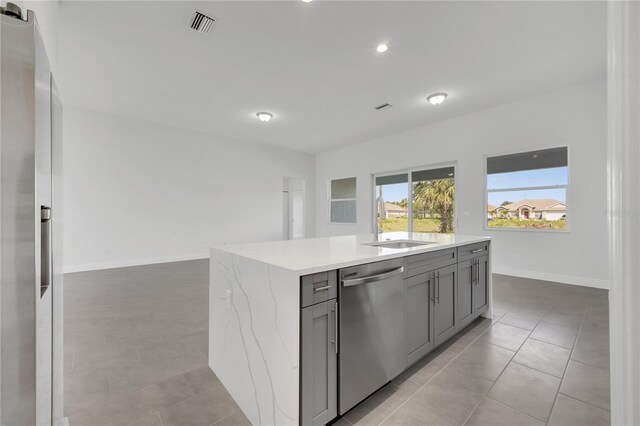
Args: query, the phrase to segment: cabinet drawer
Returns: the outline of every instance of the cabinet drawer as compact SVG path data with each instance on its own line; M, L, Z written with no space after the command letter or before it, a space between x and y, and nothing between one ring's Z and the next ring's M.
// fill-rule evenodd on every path
M458 247L458 260L459 262L473 258L481 257L488 254L490 244L489 240L484 242L478 243Z
M410 277L419 274L427 272L456 263L456 248L447 249L410 256L407 257L406 273L404 277Z
M329 300L337 297L337 272L336 270L304 276L301 279L301 307L304 307Z

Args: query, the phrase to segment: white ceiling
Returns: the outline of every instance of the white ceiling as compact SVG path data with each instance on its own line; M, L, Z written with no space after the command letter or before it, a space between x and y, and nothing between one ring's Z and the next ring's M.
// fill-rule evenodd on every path
M181 127L199 130L227 138L268 144L309 152L317 152L397 132L606 76L606 3L600 2L485 2L315 1L311 3L296 1L105 2L63 1L61 8L60 65L59 79L63 98L69 105ZM208 37L187 28L195 9L217 19ZM426 95L445 90L450 97L437 108L425 102ZM258 121L255 112L271 111L276 117L267 124ZM390 46L386 54L377 54L374 47L384 41ZM389 101L394 108L376 112L373 107Z

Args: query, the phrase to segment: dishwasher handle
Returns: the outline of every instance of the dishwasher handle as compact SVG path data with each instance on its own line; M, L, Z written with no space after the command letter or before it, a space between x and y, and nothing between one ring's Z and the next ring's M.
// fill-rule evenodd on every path
M357 278L342 280L343 287L353 286L363 284L371 283L383 280L394 276L400 274L404 272L404 266L403 266L378 274Z

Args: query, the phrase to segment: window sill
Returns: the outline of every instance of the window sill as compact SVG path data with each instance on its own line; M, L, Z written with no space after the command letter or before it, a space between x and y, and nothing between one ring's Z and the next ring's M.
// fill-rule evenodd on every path
M560 230L554 229L541 229L519 228L497 227L487 227L485 224L484 231L502 231L517 232L550 233L563 234L567 234L571 232L569 228Z

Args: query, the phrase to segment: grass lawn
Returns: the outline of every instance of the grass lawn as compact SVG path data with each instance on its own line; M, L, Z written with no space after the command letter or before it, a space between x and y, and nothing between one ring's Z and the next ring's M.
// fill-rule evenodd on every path
M382 221L382 226L383 232L397 232L399 231L406 232L408 227L408 218L388 218L383 220ZM439 219L433 219L413 219L413 224L414 232L438 232L439 226Z
M566 221L564 220L551 221L545 220L531 220L509 219L493 219L488 221L488 227L493 228L517 228L540 229L552 229L561 230L566 228Z

